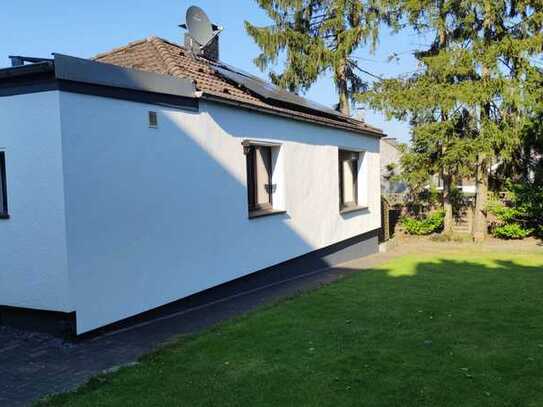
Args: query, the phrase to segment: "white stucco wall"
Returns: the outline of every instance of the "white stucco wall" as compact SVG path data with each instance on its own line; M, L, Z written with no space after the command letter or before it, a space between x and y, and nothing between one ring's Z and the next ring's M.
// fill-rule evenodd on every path
M0 150L5 151L9 214L11 218L6 220L0 219L0 305L68 312L73 310L69 299L65 229L61 138L60 133L59 92L46 92L0 98Z
M377 139L211 103L202 103L198 113L96 97L62 93L60 98L65 182L69 265L79 333L134 315L216 285L379 227L380 220L379 143ZM244 139L281 142L278 185L286 214L249 220L247 214L246 163L241 144ZM365 151L367 199L370 210L341 216L338 209L338 146ZM149 110L158 111L159 129L148 129L147 114Z

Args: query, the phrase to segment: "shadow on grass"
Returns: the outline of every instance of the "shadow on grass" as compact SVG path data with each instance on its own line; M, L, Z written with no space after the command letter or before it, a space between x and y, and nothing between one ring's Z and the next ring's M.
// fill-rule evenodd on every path
M390 268L380 267L362 270L364 272L383 272L389 277L397 278L400 277L413 277L423 273L477 273L500 272L528 273L539 272L543 272L543 263L539 265L524 264L511 260L496 259L481 262L468 260L457 260L446 258L438 258L434 260L428 261L414 259L410 262L398 262L398 266ZM354 268L346 267L348 268L335 268L335 271L347 274L351 274L360 271Z
M75 393L52 398L42 406L112 405L155 405L226 406L313 405L342 406L363 405L377 407L390 405L455 407L460 406L543 405L543 384L540 379L543 366L542 323L543 257L530 255L506 257L482 255L452 258L448 256L420 257L406 256L364 271L351 267L339 267L249 294L245 298L226 301L219 306L235 310L230 318L198 334L182 339L141 360L141 364L107 376L101 376ZM190 319L199 318L196 311Z

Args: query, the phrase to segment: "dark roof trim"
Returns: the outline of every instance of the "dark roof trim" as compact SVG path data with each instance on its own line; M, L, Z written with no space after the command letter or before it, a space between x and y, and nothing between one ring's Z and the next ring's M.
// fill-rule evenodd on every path
M191 97L195 97L195 86L192 80L179 78L131 69L84 59L77 58L59 54L54 54L54 59L55 75L57 79L90 84L147 92L157 93L176 96Z
M340 122L321 121L307 117L286 112L280 112L275 109L269 109L263 106L259 106L249 103L244 103L221 97L207 93L203 93L202 99L221 104L229 105L252 111L256 111L276 116L286 117L287 118L310 123L316 125L335 128L371 137L380 138L385 137L385 134L379 131L372 131L368 129L362 129L356 126L351 126L347 124L344 125Z
M6 97L10 96L23 95L35 93L39 93L51 91L58 90L58 83L54 79L48 78L36 79L38 78L33 78L29 80L21 81L4 84L0 81L0 97Z
M197 112L199 109L199 103L197 98L192 98L161 93L106 86L80 82L58 80L58 90L66 92L103 97L114 99L123 100L154 105L170 108L187 110Z
M43 73L52 72L54 71L54 67L52 62L43 62L39 63L1 69L0 70L0 79L13 78L29 75Z
M2 69L0 69L0 81L5 80L3 84L19 82L31 83L41 74L48 74L51 80L67 81L136 91L168 95L178 97L195 98L195 86L192 80L156 74L78 58L68 56L60 54L54 54L54 60Z
M11 60L12 66L13 67L22 66L27 62L36 63L46 62L50 62L54 61L50 58L39 58L35 57L17 56L9 56L7 57Z
M55 53L54 60L13 67L0 70L0 96L9 96L57 90L69 92L151 104L167 107L198 111L199 105L195 93L194 81L140 71L63 55Z
M198 93L192 80L147 72L60 54L54 54L54 60L19 66L0 70L0 96L6 96L52 90L58 89L73 92L160 105L170 107L178 107L198 110ZM316 117L310 117L301 113L285 111L232 100L208 93L202 93L202 98L219 103L287 118L379 138L385 136L381 131L361 128L355 124Z
M161 106L171 108L194 111L198 111L199 107L199 103L197 98L193 98L120 88L79 82L59 80L51 76L42 78L34 75L15 82L13 80L8 83L2 83L0 80L0 97L12 96L46 92L51 91L59 91L103 97L113 99L124 100Z

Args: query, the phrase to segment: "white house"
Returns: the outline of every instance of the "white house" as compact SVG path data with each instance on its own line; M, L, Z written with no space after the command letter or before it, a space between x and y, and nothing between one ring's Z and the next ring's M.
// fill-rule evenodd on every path
M69 321L68 328L79 335L240 278L286 278L376 252L380 225L380 181L379 142L382 132L375 128L273 87L206 56L195 56L179 45L153 37L87 60L55 54L53 59L11 57L14 66L0 70L0 315L2 323L37 321Z
M380 157L381 179L381 191L386 194L404 194L407 190L407 186L405 182L393 178L400 175L402 150L400 144L396 138L388 137L383 137L380 142Z

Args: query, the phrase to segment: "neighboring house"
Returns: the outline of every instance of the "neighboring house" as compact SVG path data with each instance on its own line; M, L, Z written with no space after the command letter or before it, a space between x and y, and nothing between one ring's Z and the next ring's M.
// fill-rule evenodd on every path
M76 335L88 332L253 273L297 273L311 271L377 251L380 219L379 130L288 93L279 91L208 56L195 56L177 44L153 37L103 54L92 61L56 54L52 60L14 57L14 66L0 71L0 317L4 322L37 315L41 320L69 321Z
M466 197L473 197L476 193L476 182L474 178L469 177L459 180L456 186L458 190L462 192ZM444 185L443 177L440 175L434 175L432 178L433 184L436 188L436 190L442 192ZM429 184L428 188L432 187Z
M407 184L394 178L400 175L401 165L401 156L402 154L398 140L395 138L386 137L388 138L382 138L380 142L380 160L381 182L381 191L386 194L401 194L407 191Z

